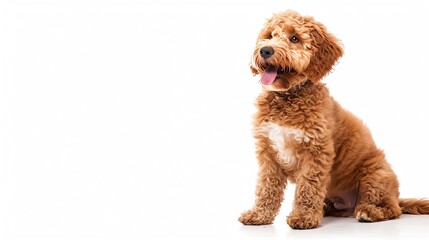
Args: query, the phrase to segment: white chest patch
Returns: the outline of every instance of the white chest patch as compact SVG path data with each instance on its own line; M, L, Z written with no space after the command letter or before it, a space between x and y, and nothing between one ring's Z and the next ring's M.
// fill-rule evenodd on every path
M271 144L274 149L278 152L278 157L281 164L288 164L292 163L296 161L296 157L294 151L289 147L292 142L296 142L300 143L305 142L309 142L309 137L301 130L296 128L284 127L277 124L268 122L265 122L260 125L260 131L265 134L271 140Z

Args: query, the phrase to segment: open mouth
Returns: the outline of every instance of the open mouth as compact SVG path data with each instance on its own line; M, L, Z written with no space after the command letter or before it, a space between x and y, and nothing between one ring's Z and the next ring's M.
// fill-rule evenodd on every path
M261 82L265 85L269 85L273 83L276 79L283 75L288 74L295 74L296 72L293 68L289 67L284 68L282 67L277 67L270 65L264 69L261 75Z

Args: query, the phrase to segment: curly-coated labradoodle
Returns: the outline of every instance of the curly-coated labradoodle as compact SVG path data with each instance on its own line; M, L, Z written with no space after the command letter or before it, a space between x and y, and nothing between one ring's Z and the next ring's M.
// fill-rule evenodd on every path
M293 11L287 11L275 15L267 21L259 35L252 59L251 70L255 75L260 75L263 89L256 102L257 110L254 121L254 133L257 143L257 155L259 170L254 207L242 214L239 221L247 225L271 224L279 210L287 182L297 183L293 208L287 219L289 226L295 229L306 229L318 227L323 216L353 216L362 222L372 222L398 218L402 213L421 214L429 214L429 201L417 199L399 199L398 182L397 178L381 150L377 148L368 129L361 120L342 108L330 95L328 89L320 81L330 70L343 53L338 39L328 32L324 25L307 16L302 16Z

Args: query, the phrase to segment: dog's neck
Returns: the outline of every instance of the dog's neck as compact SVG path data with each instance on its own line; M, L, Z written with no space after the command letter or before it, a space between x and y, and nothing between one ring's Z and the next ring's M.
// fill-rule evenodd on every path
M286 91L273 91L274 95L275 95L278 97L284 98L285 97L292 97L302 95L303 93L304 92L311 91L313 87L314 89L315 84L310 80L306 80L306 81L299 84Z

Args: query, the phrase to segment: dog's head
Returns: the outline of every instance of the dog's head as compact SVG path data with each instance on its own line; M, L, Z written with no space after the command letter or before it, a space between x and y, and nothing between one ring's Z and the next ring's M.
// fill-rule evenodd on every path
M275 15L267 21L259 35L250 66L253 73L261 75L261 82L267 90L278 91L286 91L299 84L308 80L315 82L320 81L332 68L335 63L343 54L343 49L339 44L339 40L327 31L326 27L312 18L313 17L302 16L293 11L289 10Z

